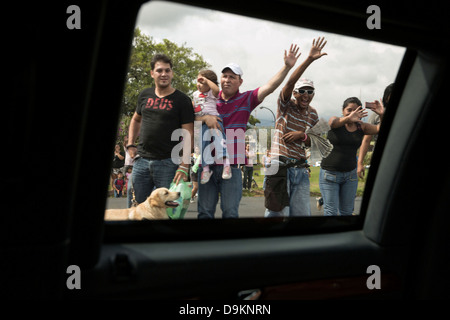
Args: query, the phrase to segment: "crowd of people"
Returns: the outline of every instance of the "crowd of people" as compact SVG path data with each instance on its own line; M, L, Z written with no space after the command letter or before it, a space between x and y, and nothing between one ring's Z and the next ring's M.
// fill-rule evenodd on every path
M115 145L112 167L110 178L110 183L111 189L115 198L120 198L127 195L127 202L129 208L132 204L132 194L131 190L132 182L131 183L132 176L132 172L134 159L130 155L127 150L125 146L128 142L128 138L129 137L125 136L124 141L123 152L120 145L118 144Z
M252 90L240 92L244 74L240 66L234 62L222 67L220 78L211 70L200 70L197 79L197 90L191 98L171 85L174 72L171 58L162 54L156 54L151 61L151 76L154 80L154 87L144 89L138 97L136 110L131 120L127 140L122 151L119 146L115 147L111 184L118 197L123 189L132 187L136 202L141 203L148 197L154 188L169 187L171 183L191 180L193 185L191 201L198 200L198 219L214 219L219 196L223 218L238 218L243 189L251 189L255 154L245 140L245 132L250 113L281 85L300 56L299 47L293 44L285 51L281 68L268 82ZM310 65L327 54L323 50L327 42L322 37L313 40L308 56L292 73L279 93L275 129L271 150L267 150L262 162L265 174L263 186L265 199L266 217L289 216L310 216L310 176L307 161L307 149L311 147L311 139L306 132L315 125L319 118L318 110L311 106L315 93L314 81L300 77ZM342 107L342 115L330 118L328 137L333 146L331 153L321 161L320 184L325 215L352 215L358 179L364 175L363 160L372 136L378 134L384 111L392 89L392 85L387 89L383 102L376 101L363 107L361 101L354 96L345 100ZM194 147L194 121L201 121L202 127L200 134L201 146ZM172 141L172 131L182 128L183 136L177 141ZM378 116L365 123L360 120L368 114L368 109ZM180 143L184 149L174 157L173 150ZM129 175L123 180L123 172ZM139 144L135 143L139 135ZM356 154L360 148L358 160Z

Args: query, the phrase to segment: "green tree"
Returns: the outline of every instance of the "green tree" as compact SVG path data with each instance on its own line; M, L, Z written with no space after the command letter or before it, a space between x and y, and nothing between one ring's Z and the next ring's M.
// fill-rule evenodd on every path
M196 53L184 43L180 46L172 42L167 39L163 39L161 43L156 43L152 37L144 34L138 27L134 32L134 36L129 64L129 69L127 74L122 104L122 116L119 123L118 136L118 143L122 143L124 137L128 132L128 127L129 121L135 110L137 105L137 99L140 92L145 88L154 86L154 82L150 72L151 71L150 62L154 54L161 53L168 55L172 59L174 74L172 86L190 96L196 89L196 81L198 73L201 69L210 68L210 65L204 60L202 56Z
M262 123L261 122L258 118L256 118L252 115L250 115L247 125L247 129L249 129L253 127L258 123Z

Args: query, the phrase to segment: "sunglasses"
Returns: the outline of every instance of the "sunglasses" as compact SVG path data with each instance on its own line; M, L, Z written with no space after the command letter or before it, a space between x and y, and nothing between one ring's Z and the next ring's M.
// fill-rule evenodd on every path
M307 90L303 89L299 89L298 88L297 93L302 94L308 93L310 95L314 94L314 90Z

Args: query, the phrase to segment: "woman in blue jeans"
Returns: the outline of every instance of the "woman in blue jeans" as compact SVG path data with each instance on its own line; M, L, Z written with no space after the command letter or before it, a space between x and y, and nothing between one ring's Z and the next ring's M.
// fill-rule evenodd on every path
M378 134L380 125L372 125L361 121L362 118L367 116L366 108L378 114L381 120L385 109L379 100L369 104L368 103L364 109L360 100L354 96L345 100L342 109L342 117L330 117L329 124L331 129L328 133L328 139L333 145L333 150L327 157L322 160L319 180L319 184L324 204L324 216L348 215L352 215L353 213L358 182L357 171L357 162L356 153L362 142L364 135L371 135Z

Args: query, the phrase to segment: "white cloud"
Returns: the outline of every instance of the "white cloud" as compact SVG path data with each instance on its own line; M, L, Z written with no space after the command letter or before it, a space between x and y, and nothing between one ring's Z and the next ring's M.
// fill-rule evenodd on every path
M323 35L328 42L323 51L329 54L314 62L302 76L315 80L316 94L311 104L318 110L320 116L327 118L333 115L340 115L343 101L350 96L358 96L363 101L372 101L381 97L386 86L394 81L405 50L399 47L301 28L200 8L157 1L152 1L142 7L136 25L146 34L157 40L166 38L178 44L185 43L212 65L212 69L219 75L222 67L230 62L237 62L244 71L242 91L254 89L264 84L282 68L284 50L288 50L291 43L299 44L302 54L296 65L297 67L308 55L313 39ZM262 105L276 111L276 100L283 83L275 92L266 98ZM258 109L257 118L272 120L270 112Z

